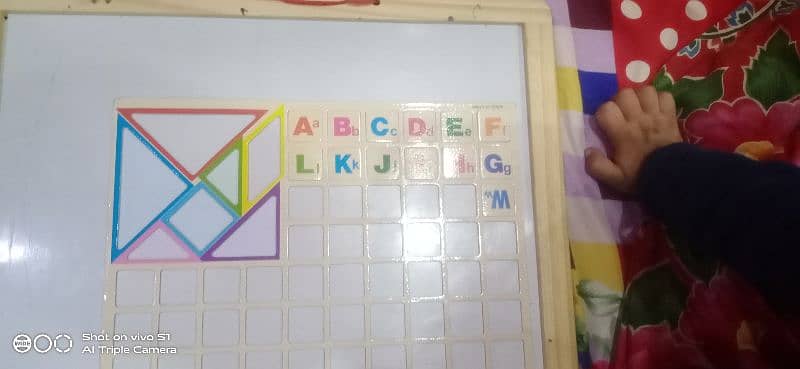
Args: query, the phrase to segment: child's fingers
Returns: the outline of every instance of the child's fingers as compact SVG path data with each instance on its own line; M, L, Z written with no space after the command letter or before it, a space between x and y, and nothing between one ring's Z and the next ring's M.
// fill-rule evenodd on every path
M632 120L640 114L641 114L642 110L637 94L631 88L627 88L620 91L616 96L614 100L619 107L622 112L624 116L627 120Z
M656 90L653 86L646 86L636 91L641 107L645 112L652 113L658 113L660 110L660 104L658 94Z
M661 112L668 114L672 116L677 116L676 105L674 98L671 93L667 92L660 92L658 95Z
M616 142L616 138L626 125L625 117L617 104L613 101L609 101L600 106L596 112L596 116L598 124L612 141L612 142Z
M625 191L625 176L621 169L607 157L598 148L588 148L585 153L585 159L586 169L589 175L598 181L614 188L620 191Z

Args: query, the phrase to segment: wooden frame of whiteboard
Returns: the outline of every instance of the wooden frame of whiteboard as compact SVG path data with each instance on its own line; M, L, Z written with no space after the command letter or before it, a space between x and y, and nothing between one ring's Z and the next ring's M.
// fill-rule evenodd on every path
M312 6L289 5L276 0L239 0L234 3L217 0L0 0L0 10L3 14L16 13L107 14L138 15L195 16L310 19L451 23L512 24L523 27L528 115L531 148L530 153L534 207L544 364L547 369L578 368L577 360L573 304L573 285L571 277L560 132L557 103L553 30L551 14L544 0L493 0L489 3L478 3L468 0L384 0L380 5L366 6Z

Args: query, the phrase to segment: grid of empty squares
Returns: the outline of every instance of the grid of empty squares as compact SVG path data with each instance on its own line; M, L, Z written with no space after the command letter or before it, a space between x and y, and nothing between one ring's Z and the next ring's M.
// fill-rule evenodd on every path
M415 179L401 168L396 178L377 179L364 175L346 180L316 182L287 178L281 188L283 200L281 261L236 263L213 267L197 266L127 270L116 266L115 330L156 330L172 334L169 344L180 347L181 355L149 359L147 368L343 369L348 368L396 369L406 368L461 369L524 368L530 321L526 308L529 302L521 243L513 201L509 212L488 210L486 188L515 188L516 175L491 178L480 175L457 178L445 176L443 164L433 179ZM355 151L367 156L370 149L395 150L405 156L408 148L420 148L416 142L400 140L383 144L356 139ZM506 163L512 162L510 143L487 142L484 148L476 137L474 156L479 159L487 146L504 155ZM423 148L436 150L437 167L449 146L443 141L430 141ZM323 158L333 150L322 141Z

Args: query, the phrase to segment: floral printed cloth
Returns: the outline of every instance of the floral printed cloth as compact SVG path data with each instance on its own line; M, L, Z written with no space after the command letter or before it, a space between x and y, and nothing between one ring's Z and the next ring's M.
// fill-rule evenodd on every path
M800 368L800 319L776 315L749 283L716 260L701 257L690 250L703 248L670 235L664 226L642 214L637 205L617 198L603 189L593 190L591 182L569 156L587 146L602 145L602 137L589 115L617 89L606 87L612 82L593 84L579 77L586 129L579 141L567 126L565 156L570 232L576 290L576 324L581 368L717 368L721 369ZM679 109L681 130L686 141L704 147L742 154L756 160L781 160L800 165L800 44L800 0L597 0L590 4L576 0L565 1L574 28L578 12L592 11L596 26L599 12L608 12L614 51L606 58L613 61L619 88L653 84L659 90L673 92ZM598 244L589 238L603 238L602 233L584 234L598 222L609 226L619 259L611 260ZM595 191L602 201L600 216L589 217L583 207ZM558 32L559 1L551 0L557 24L557 43L562 43ZM560 76L560 90L569 90L569 79ZM573 41L577 56L581 56L579 41ZM613 270L618 270L621 285L617 286ZM562 50L558 63L565 63Z

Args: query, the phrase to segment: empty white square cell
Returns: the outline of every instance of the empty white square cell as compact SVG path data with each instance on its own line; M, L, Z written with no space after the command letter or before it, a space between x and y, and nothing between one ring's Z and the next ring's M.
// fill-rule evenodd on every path
M376 339L397 338L401 338L405 336L405 316L403 304L376 304L371 306L371 336Z
M408 264L408 269L409 291L411 296L416 297L434 297L442 295L442 275L441 264L438 262L412 262Z
M121 271L117 272L116 306L137 306L152 305L154 301L154 293L155 273L151 271L140 271L131 270L127 271Z
M253 308L246 311L245 334L245 340L248 345L261 345L280 344L282 340L282 331L283 321L281 308Z
M329 254L333 257L353 258L362 256L364 247L364 229L362 225L331 225L329 228Z
M411 185L406 187L406 200L406 214L412 218L435 218L439 216L439 196L438 187L434 185Z
M293 218L302 219L315 219L322 218L323 214L323 189L320 187L290 187L288 192L289 194L289 216Z
M207 303L235 303L239 301L240 277L240 270L232 268L210 268L205 270L204 275L204 301Z
M451 296L479 296L481 292L481 276L479 263L474 261L467 261L463 262L451 262L447 264L447 294Z
M362 208L363 204L362 197L362 188L359 186L339 186L335 187L329 187L328 194L329 213L332 218L362 218Z
M304 350L293 350L289 352L289 369L325 369L325 357L323 349L306 349Z
M211 310L203 313L203 345L208 346L233 346L239 343L239 310Z
M158 369L195 369L195 357L192 355L164 355L158 357L157 365Z
M331 349L331 369L362 369L366 367L365 363L365 351L363 347L335 347Z
M458 337L481 337L483 334L483 314L482 303L475 301L464 301L460 302L452 302L448 304L449 313L448 315L450 330L447 335Z
M113 362L113 369L150 369L150 361L149 357L142 355L119 355L114 357Z
M329 271L329 293L332 298L355 298L364 296L364 287L363 266L360 264L343 264L339 265L331 265Z
M196 303L197 299L197 272L190 269L188 270L165 270L161 272L160 305L192 305Z
M133 335L140 333L145 334L153 333L152 324L152 314L148 313L117 313L115 316L114 329L114 333L118 334Z
M248 302L273 302L281 300L283 294L282 289L282 283L283 277L281 268L277 267L252 267L247 269L246 293Z
M283 353L280 351L266 351L264 352L247 352L245 356L245 369L283 369Z
M382 345L380 346L373 346L371 349L371 369L406 369L406 360L405 347L398 345Z
M441 232L439 223L412 223L406 225L405 239L406 243L405 252L407 256L437 256L441 255Z
M494 342L490 344L491 356L491 363L490 367L494 368L515 369L525 369L524 349L521 341L502 341L500 342Z
M399 186L369 186L367 192L367 214L369 218L382 219L392 219L401 217L401 192Z
M364 324L365 320L364 313L364 305L334 305L330 307L330 338L335 341L361 341L364 337Z
M170 340L164 343L170 346L184 347L194 346L196 342L196 313L193 311L177 311L175 312L161 312L159 318L159 332L170 334Z
M506 295L519 293L519 280L518 265L516 261L490 261L485 264L486 291L487 295Z
M322 300L323 294L323 271L321 266L311 265L304 265L300 266L293 266L289 267L289 298L293 300Z
M239 364L239 354L236 352L215 352L204 354L202 358L202 369L225 369L238 368Z
M477 205L475 191L475 187L471 185L447 185L443 187L443 203L444 216L448 218L474 218L477 214Z
M418 338L431 338L442 337L444 334L444 315L443 304L438 302L421 302L410 304L411 336Z
M475 257L479 256L479 240L478 227L477 223L454 222L452 223L445 223L445 250L447 257Z
M403 263L376 263L369 265L369 294L374 297L399 297L403 296Z
M491 257L502 257L515 256L517 253L517 237L515 224L511 222L487 222L481 224L481 237L484 253Z
M451 345L451 356L453 360L453 368L486 369L485 360L485 350L482 342L456 342Z
M324 241L324 233L322 225L296 225L289 227L288 235L288 255L290 259L318 259L323 257Z
M522 330L522 325L521 310L519 301L490 301L488 304L488 323L487 332L491 334L519 334Z
M322 307L292 307L289 312L289 341L292 343L306 343L321 342L323 339L323 330L324 320Z
M403 239L402 224L371 224L367 226L367 232L369 255L372 258L393 258L402 256Z
M438 343L423 343L421 344L415 344L413 354L413 369L446 369L445 350L444 344Z

